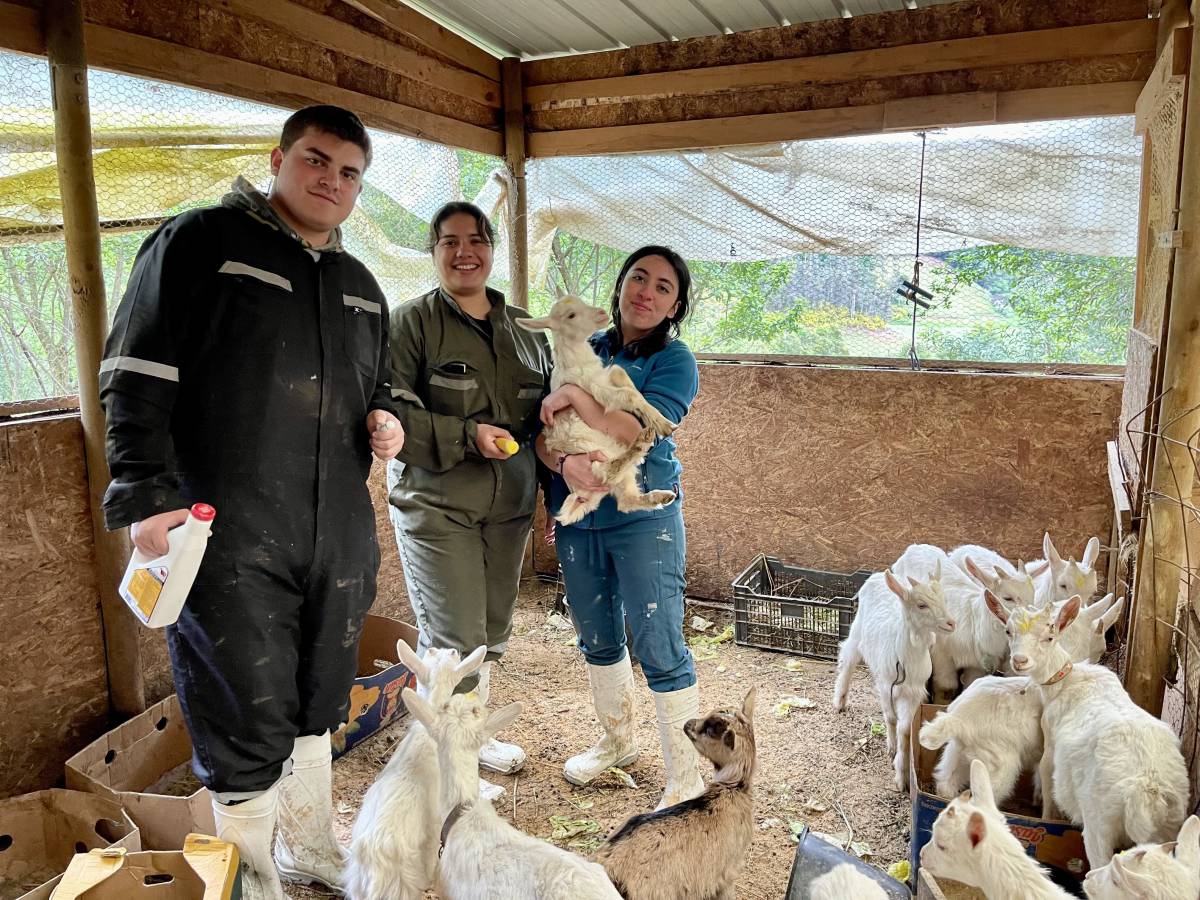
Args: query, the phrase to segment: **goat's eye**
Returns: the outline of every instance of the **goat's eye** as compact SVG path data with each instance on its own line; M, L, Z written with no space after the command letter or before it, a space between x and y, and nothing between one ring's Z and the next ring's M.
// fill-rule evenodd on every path
M567 317L568 319L572 319L576 317L576 313L569 313Z
M919 605L918 603L918 609L923 610L928 609L928 605L924 603L920 603Z

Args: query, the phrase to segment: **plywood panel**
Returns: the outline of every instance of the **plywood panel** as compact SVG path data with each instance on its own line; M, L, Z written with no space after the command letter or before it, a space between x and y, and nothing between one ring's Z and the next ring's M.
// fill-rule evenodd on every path
M696 596L729 600L731 581L759 551L802 565L843 571L887 565L911 542L990 544L1010 556L1039 557L1042 532L1049 528L1059 544L1078 554L1090 535L1108 536L1112 517L1107 476L1105 442L1113 437L1120 403L1121 379L721 365L702 365L700 396L678 435L686 502L689 592ZM538 571L553 572L553 557L538 544Z
M409 623L415 623L409 602L396 543L395 534L388 515L388 506L386 498L386 470L384 464L376 460L373 465L369 484L377 525L377 535L381 558L381 564L378 576L376 601L372 608L372 613L394 617Z
M0 666L0 798L49 787L60 779L64 759L106 730L109 706L83 452L82 433L77 414L24 423L0 425L0 597L0 621L4 622Z

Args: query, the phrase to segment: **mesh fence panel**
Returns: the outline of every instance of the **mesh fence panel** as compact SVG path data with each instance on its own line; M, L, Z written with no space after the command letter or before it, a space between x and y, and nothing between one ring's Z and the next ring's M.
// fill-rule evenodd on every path
M188 209L218 203L238 175L265 191L270 186L269 155L289 112L278 108L145 79L92 70L89 79L97 201L102 227L102 255L110 318L126 286L137 251L149 233L168 217ZM61 205L55 165L53 116L46 60L0 53L0 403L74 394L77 387ZM392 305L430 289L436 282L425 240L430 217L441 204L451 199L473 199L503 166L500 159L372 130L373 158L357 207L343 227L345 245L372 270ZM505 288L506 246L496 246L497 287Z
M1133 303L1142 148L1128 116L802 142L760 148L532 161L530 216L542 229L530 241L544 253L530 268L542 272L530 302L539 313L562 290L606 304L625 253L642 244L667 243L688 259L693 276L693 313L684 335L697 352L903 358L911 347L913 306L895 292L917 263L917 210L921 202L920 284L935 295L929 309L917 308L916 349L921 358L1004 362L1122 364Z

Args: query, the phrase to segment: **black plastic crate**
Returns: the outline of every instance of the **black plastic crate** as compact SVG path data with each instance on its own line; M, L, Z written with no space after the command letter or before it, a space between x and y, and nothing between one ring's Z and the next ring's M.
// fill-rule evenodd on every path
M857 608L857 593L871 573L863 570L847 574L808 569L783 563L779 559L759 554L733 583L735 622L735 643L742 645L783 651L819 660L836 660L839 643L847 637Z

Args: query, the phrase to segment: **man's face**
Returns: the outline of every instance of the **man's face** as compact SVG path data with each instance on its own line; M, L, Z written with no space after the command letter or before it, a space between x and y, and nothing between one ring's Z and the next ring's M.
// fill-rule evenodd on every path
M340 225L349 215L361 190L363 172L365 168L365 154L358 145L317 129L310 127L285 152L276 147L271 153L271 168L275 179L271 193L271 201L300 234L312 243L323 243L332 229Z

